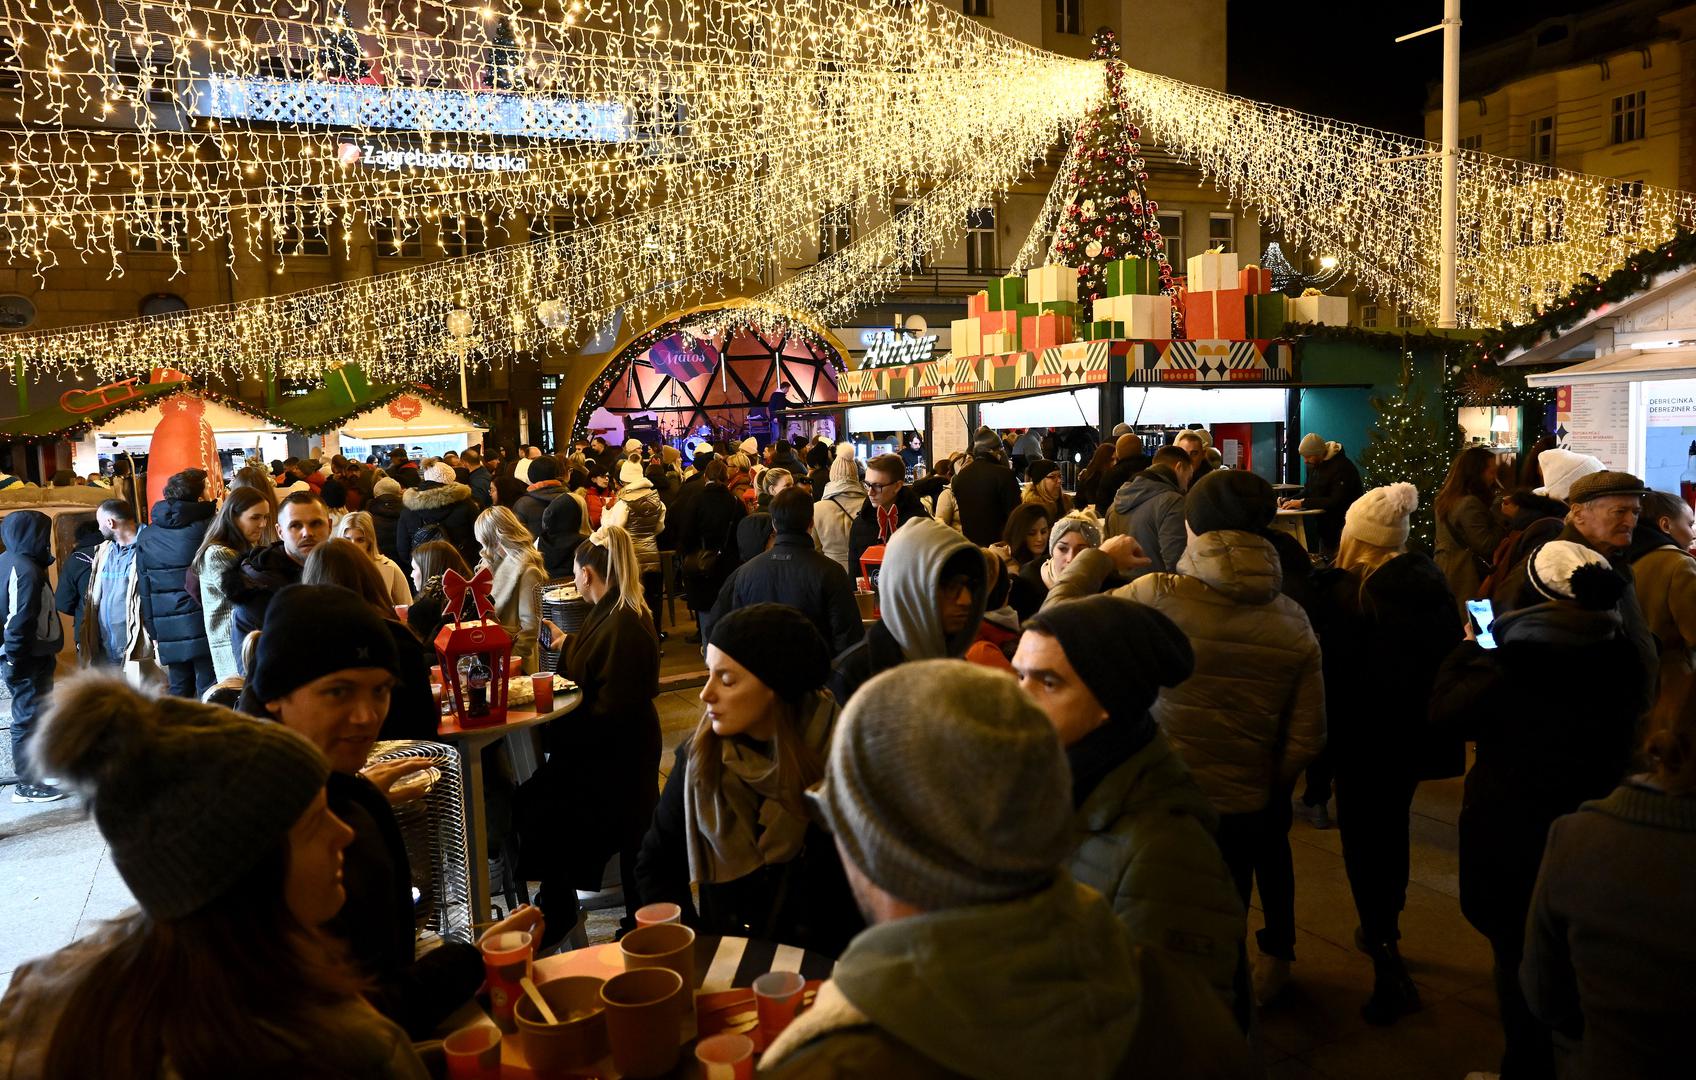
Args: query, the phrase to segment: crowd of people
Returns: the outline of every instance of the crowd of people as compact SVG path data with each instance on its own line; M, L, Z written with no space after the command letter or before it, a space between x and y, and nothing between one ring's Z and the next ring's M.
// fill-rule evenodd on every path
M545 637L583 698L568 727L546 730L541 769L511 793L520 872L541 891L495 927L530 929L551 949L579 922L578 899L616 863L629 928L639 905L670 901L698 931L776 941L837 958L815 1004L764 1054L761 1075L1256 1076L1257 1018L1299 977L1291 821L1334 804L1360 949L1374 965L1363 1018L1387 1026L1423 1007L1401 948L1414 796L1421 781L1466 776L1459 830L1461 911L1491 945L1509 1077L1675 1075L1683 1056L1675 1018L1696 1011L1688 909L1696 832L1696 529L1689 504L1584 456L1549 447L1511 487L1490 449L1463 450L1437 493L1396 482L1368 489L1340 444L1311 433L1299 443L1307 484L1286 500L1254 472L1226 468L1200 428L1155 447L1125 428L1094 451L1071 493L1034 432L1014 444L984 428L967 452L916 470L917 447L860 461L852 444L650 446L593 439L562 453L469 451L436 459L293 461L240 468L218 506L198 469L174 476L144 525L124 499L106 501L50 589L50 522L34 510L5 516L0 572L20 799L86 795L141 910L17 973L0 1008L0 1075L233 1074L421 1075L412 1046L475 992L482 968L468 945L414 956L408 862L391 807L405 767L367 763L377 738L431 738L437 721L425 669L448 607L443 576L486 567L519 664L535 671ZM705 665L700 717L657 789L662 600L685 598ZM568 576L589 610L571 635L542 618L536 586ZM52 686L64 612L89 672ZM1313 511L1312 550L1273 524L1280 507ZM1411 523L1423 504L1435 516L1435 551L1418 551ZM1246 914L1256 896L1265 921L1249 945ZM152 690L111 675L155 674Z

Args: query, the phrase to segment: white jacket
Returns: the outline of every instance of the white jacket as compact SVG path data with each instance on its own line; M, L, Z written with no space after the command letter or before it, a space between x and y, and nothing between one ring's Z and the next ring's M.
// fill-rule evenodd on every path
M858 579L858 568L849 566L850 545L849 537L852 524L868 497L864 489L858 482L842 481L830 481L826 486L823 497L814 504L814 534L823 553L844 567L852 579Z

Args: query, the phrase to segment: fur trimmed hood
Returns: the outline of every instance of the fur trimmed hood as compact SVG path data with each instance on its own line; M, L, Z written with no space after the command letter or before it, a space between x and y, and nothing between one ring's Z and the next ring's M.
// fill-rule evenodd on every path
M400 499L405 508L419 511L445 508L457 502L470 500L474 497L469 486L461 483L440 484L426 482L418 487L404 490Z

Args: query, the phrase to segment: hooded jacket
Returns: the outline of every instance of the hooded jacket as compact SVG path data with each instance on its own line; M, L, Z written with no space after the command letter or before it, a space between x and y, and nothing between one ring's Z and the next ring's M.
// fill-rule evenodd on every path
M1126 576L1132 579L1152 572L1174 572L1188 543L1184 514L1184 497L1177 475L1170 466L1158 465L1144 469L1115 492L1106 520L1105 536L1128 535L1134 538L1151 561L1150 566L1133 569Z
M1147 574L1114 593L1148 605L1171 618L1188 637L1195 654L1195 673L1179 686L1163 690L1152 711L1171 744L1220 814L1263 810L1276 787L1289 785L1324 746L1326 735L1324 690L1319 645L1302 607L1281 592L1281 566L1273 545L1252 533L1216 529L1197 538L1179 562L1178 573ZM1113 561L1096 549L1079 552L1051 591L1047 604L1097 593Z
M854 939L818 992L815 1007L792 1023L763 1056L762 1078L973 1078L977 1080L1183 1076L1191 1079L1258 1076L1252 1053L1215 997L1200 979L1178 968L1159 950L1133 947L1102 898L1061 872L1052 886L1023 899L930 912L872 926Z
M239 665L242 643L249 632L262 629L265 615L272 597L284 587L301 581L304 567L290 556L282 542L250 550L224 574L223 595L231 605L230 634L232 652Z
M958 472L950 485L957 508L960 529L967 538L982 548L998 543L1008 518L1020 503L1021 495L1019 484L1013 472L998 455L978 456Z
M551 503L566 493L565 487L558 479L532 484L523 496L518 499L511 509L533 536L541 536L545 512Z
M574 496L567 492L564 497L551 499L543 512L537 546L542 553L548 579L570 577L574 571L574 557L577 546L586 539L587 534L583 528L585 516L583 504Z
M1317 465L1308 468L1306 483L1301 495L1303 509L1326 511L1316 522L1323 551L1333 551L1338 547L1347 509L1363 494L1363 484L1357 467L1344 453L1341 443L1326 442L1326 457ZM1192 484L1203 475L1199 471Z
M1159 734L1101 779L1073 816L1078 843L1067 865L1074 878L1103 894L1134 943L1162 948L1209 983L1228 1008L1234 1008L1238 950L1245 934L1245 913L1232 878L1214 840L1219 817L1167 740Z
M160 664L186 663L211 657L201 606L187 591L186 574L218 508L213 502L166 499L154 504L149 526L138 533L136 540L142 618L147 631L156 644Z
M865 639L839 655L834 663L829 688L844 708L855 689L874 676L904 661L962 657L975 639L983 616L987 587L982 551L955 531L928 518L902 524L887 547L878 580L879 622L872 626ZM975 583L972 608L962 630L951 636L945 634L936 598L937 587L950 573L972 574Z
M624 486L614 501L602 511L602 527L616 525L625 529L630 535L638 555L651 564L658 556L658 536L665 526L667 511L663 501L653 482L645 475Z
M702 616L701 637L710 641L713 626L728 613L754 603L776 603L795 608L810 619L835 655L863 639L865 632L850 579L838 564L816 549L807 533L778 533L771 548L754 556L741 566L726 581L711 611Z
M399 520L403 507L401 495L386 494L375 496L368 501L364 509L372 515L376 543L381 553L400 564L399 549L397 545ZM410 558L402 567L404 572L410 573Z
M411 554L419 531L427 526L439 526L446 540L454 545L469 566L475 566L480 556L480 547L474 536L475 520L479 511L468 486L460 483L443 484L427 481L402 493L402 511L397 524L395 560L405 572L411 573Z
M823 488L823 496L815 503L814 518L814 533L824 554L832 559L846 571L852 580L860 575L858 566L850 563L850 533L854 522L868 498L863 485L858 479L830 480Z
M49 657L57 654L63 646L63 629L48 580L48 569L54 561L51 549L52 521L47 515L31 510L15 510L0 521L0 539L4 540L5 550L0 556L0 610L4 611L4 655L9 663L32 657Z

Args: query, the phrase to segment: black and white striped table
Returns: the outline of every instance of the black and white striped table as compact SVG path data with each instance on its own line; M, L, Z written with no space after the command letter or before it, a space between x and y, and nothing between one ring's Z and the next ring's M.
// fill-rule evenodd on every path
M834 962L828 957L792 946L737 937L704 936L697 936L695 947L696 990L706 993L751 986L754 978L771 971L796 971L811 981L829 978ZM585 975L605 979L624 971L623 958L618 945L611 943L554 955L537 961L534 965L538 981L569 975Z

